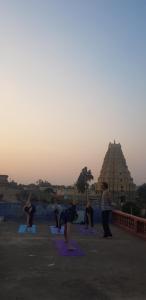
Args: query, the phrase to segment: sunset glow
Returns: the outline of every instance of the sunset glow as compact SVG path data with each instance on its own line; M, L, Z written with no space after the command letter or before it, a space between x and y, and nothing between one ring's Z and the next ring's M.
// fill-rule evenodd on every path
M104 156L110 142L116 141L120 143L131 173L135 183L139 184L146 181L146 138L145 130L146 126L146 89L145 85L146 73L146 2L125 1L87 1L82 0L68 1L51 0L33 1L8 0L0 2L0 26L1 30L0 79L0 135L1 139L0 156L0 174L7 174L16 181L25 183L34 182L40 178L45 179L52 183L65 184L74 184L82 168L86 166L91 169L96 181L100 171Z

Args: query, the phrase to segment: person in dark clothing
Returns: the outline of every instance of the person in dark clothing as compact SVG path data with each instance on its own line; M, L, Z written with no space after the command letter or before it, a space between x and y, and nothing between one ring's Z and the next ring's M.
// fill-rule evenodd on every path
M75 248L70 245L71 235L71 229L73 221L76 220L76 219L78 216L76 208L76 203L77 202L73 201L68 208L63 211L62 212L60 218L61 224L64 224L64 234L65 242L67 243L68 249L69 250L75 250Z
M56 228L60 229L61 228L60 221L60 217L62 210L61 204L60 206L57 202L55 202L54 207L54 214L56 226Z
M33 224L34 214L36 210L35 207L35 205L31 203L31 194L29 194L28 199L24 207L24 210L27 216L27 227L32 227Z
M102 185L102 189L103 191L101 201L102 220L103 229L104 233L103 237L105 238L112 237L112 235L109 223L110 219L110 216L112 212L111 195L108 189L108 184L105 182L103 182Z
M90 201L88 201L86 206L85 213L85 221L86 227L88 230L89 225L92 229L94 225L93 218L93 214L94 212L92 207Z

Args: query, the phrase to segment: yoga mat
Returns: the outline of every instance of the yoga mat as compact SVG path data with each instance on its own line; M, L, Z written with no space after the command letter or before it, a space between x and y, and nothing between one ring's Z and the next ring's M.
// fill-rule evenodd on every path
M27 227L27 225L20 224L22 225L19 226L18 233L22 233L22 234L26 233L30 233L35 234L36 232L36 225L32 225L32 227Z
M97 234L97 230L93 228L92 229L90 228L87 229L83 226L79 226L79 232L84 235L96 235Z
M50 230L52 234L59 235L63 235L64 233L64 226L61 226L61 227L60 231L57 230L59 229L54 226L50 226Z
M72 250L68 250L67 245L64 241L65 240L55 240L55 244L57 248L60 255L63 256L72 256L70 257L77 256L84 256L85 254L78 245L76 241L72 240L70 243L70 245L76 248L77 249L70 251Z

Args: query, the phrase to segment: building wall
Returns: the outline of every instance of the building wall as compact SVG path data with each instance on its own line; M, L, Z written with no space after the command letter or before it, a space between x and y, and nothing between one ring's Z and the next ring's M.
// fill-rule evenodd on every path
M8 184L8 175L0 175L0 185L3 185L1 186L6 185Z

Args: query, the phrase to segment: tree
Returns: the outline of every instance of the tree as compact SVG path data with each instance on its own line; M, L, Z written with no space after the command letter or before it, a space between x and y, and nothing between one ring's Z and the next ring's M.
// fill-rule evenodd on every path
M28 191L24 190L20 190L20 191L16 193L16 197L17 201L21 201L22 202L27 200L29 193Z
M138 187L137 191L138 199L139 204L143 207L146 207L146 183L142 184L142 185Z
M36 183L38 186L43 187L51 187L51 185L48 181L44 181L41 179L39 179Z
M127 213L130 214L137 216L140 216L141 215L141 211L139 205L138 207L137 203L131 201L127 201L122 207L122 211Z
M91 170L88 170L87 167L84 167L81 172L79 176L76 184L78 192L83 193L87 192L86 193L86 200L87 198L87 193L89 185L89 182L94 179L93 174L92 176Z

